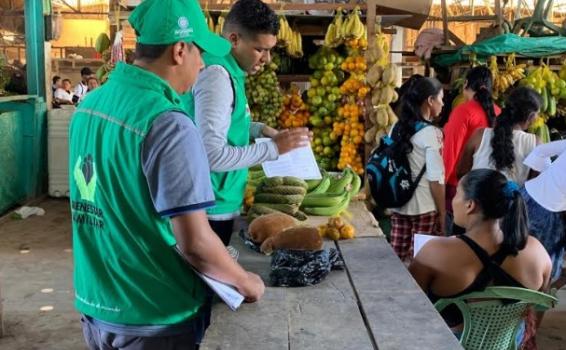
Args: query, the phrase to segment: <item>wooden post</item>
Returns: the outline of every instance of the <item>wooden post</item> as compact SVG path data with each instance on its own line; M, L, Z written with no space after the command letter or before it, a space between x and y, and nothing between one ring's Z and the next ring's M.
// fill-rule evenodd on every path
M447 16L448 18L447 1L445 0L441 0L442 14L443 27L444 41L444 45L449 45L449 40L448 23Z
M502 28L503 22L503 16L502 11L501 0L495 0L495 10L496 20L496 24L498 28Z

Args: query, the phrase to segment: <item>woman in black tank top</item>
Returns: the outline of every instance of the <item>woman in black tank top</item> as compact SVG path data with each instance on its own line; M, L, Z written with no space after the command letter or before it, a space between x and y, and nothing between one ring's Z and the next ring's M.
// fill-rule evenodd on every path
M534 238L529 236L526 209L518 187L515 183L507 181L504 175L496 171L485 169L478 169L472 171L460 180L453 203L454 213L454 222L467 230L462 236L436 238L428 242L415 258L409 269L416 281L427 294L433 303L439 299L455 297L475 291L480 291L491 285L520 287L541 290L547 288L551 266L550 259L543 246ZM457 309L448 309L443 315L449 326L455 326L463 322Z

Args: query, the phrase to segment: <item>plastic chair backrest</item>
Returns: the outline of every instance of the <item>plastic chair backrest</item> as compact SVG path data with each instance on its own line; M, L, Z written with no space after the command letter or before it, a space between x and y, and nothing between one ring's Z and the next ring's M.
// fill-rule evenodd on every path
M462 314L464 322L464 329L459 343L467 350L478 350L482 349L499 350L517 350L516 338L520 323L524 316L529 306L545 309L552 308L557 303L557 299L550 295L540 292L522 288L510 287L488 287L483 291L470 293L459 297L439 300L435 303L435 307L439 313L451 304L456 305Z

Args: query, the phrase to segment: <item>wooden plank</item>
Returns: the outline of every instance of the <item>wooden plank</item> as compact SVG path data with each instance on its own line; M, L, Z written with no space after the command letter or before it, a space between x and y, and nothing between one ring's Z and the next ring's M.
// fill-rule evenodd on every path
M401 350L433 349L437 350L462 349L457 340L433 306L397 257L384 238L361 238L356 240L342 241L338 243L346 264L350 278L359 299L361 309L380 350Z
M212 322L201 348L210 350L225 349L318 349L340 350L347 349L357 350L374 349L369 339L368 333L358 308L358 303L345 271L333 271L319 285L299 288L285 288L267 287L265 297L259 303L243 305L237 312L232 312L223 304L214 304ZM270 258L252 251L245 246L239 237L233 237L231 244L240 252L239 262L247 269L260 274L264 281L269 281ZM325 248L335 247L334 242L326 241Z

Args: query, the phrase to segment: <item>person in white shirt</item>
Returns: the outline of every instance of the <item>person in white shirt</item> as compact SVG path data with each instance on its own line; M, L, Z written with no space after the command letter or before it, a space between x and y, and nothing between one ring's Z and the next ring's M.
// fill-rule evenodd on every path
M398 122L393 128L391 136L395 142L403 142L406 146L412 175L414 181L425 166L425 170L411 199L403 207L392 209L391 224L391 246L402 261L409 262L412 257L414 233L421 233L433 235L439 231L444 234L445 208L444 165L442 155L443 135L441 130L430 123L440 114L443 106L443 92L442 85L434 78L423 78L416 81L402 99ZM416 132L417 123L424 123L428 125ZM438 222L441 229L436 228ZM378 198L374 199L379 202Z
M508 97L503 111L497 118L494 128L477 129L465 146L462 156L457 166L457 175L459 179L473 169L486 169L497 170L507 177L507 179L515 182L522 187L529 177L530 168L522 163L539 142L534 134L525 132L538 115L541 105L541 96L533 90L526 87L520 87L513 90Z
M552 275L553 287L559 289L566 283L566 271L562 269L566 245L566 181L565 177L566 171L566 140L561 140L538 146L532 151L524 161L524 164L540 174L536 177L526 182L521 192L525 200L529 219L529 230L531 234L541 241L552 259Z
M73 102L76 103L81 101L84 97L88 91L88 85L87 83L89 78L93 77L93 73L91 69L87 67L85 67L81 69L81 79L82 79L75 87L73 91Z
M55 90L54 94L54 98L56 102L60 105L70 105L74 104L72 100L73 100L73 96L70 91L71 89L71 81L68 79L63 79L62 83L62 87Z

